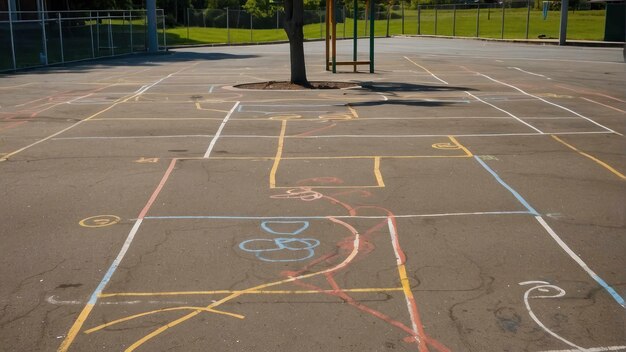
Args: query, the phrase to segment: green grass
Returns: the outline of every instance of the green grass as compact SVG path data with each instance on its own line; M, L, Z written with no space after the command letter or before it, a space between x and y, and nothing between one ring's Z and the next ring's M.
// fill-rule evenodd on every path
M228 31L224 28L178 27L166 30L168 45L212 43L235 43L268 42L288 39L283 29L232 29ZM456 16L452 9L439 10L425 9L420 13L419 35L440 35L466 37L477 37L477 9L456 10ZM526 39L526 9L505 9L505 17L504 36L502 32L502 8L487 9L483 7L480 11L480 21L478 25L478 37L489 38ZM602 40L604 35L604 11L600 10L569 12L568 40ZM546 38L559 38L559 11L551 11L545 21L540 10L532 10L530 15L529 38L535 39L542 35ZM417 10L405 10L404 34L418 34L418 21ZM305 39L319 39L325 37L325 25L309 24L304 27ZM337 25L337 38L352 37L354 23L348 18L344 26L343 22ZM394 19L389 21L389 35L403 34L401 19ZM387 20L375 21L375 32L377 36L387 35ZM357 32L360 37L367 36L365 21L359 19ZM435 29L435 15L437 20Z

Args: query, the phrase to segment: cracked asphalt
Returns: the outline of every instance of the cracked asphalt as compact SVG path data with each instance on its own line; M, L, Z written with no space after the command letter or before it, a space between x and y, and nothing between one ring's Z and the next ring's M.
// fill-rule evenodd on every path
M309 80L356 82L359 87L337 90L261 91L236 89L236 84L289 79L288 44L178 49L163 55L126 57L2 75L0 84L0 351L584 351L625 351L626 243L626 70L621 49L546 46L429 38L377 38L375 74L340 67L338 75L324 71L323 42L305 43ZM350 59L352 42L339 41L339 60ZM359 42L360 58L368 57L365 41Z

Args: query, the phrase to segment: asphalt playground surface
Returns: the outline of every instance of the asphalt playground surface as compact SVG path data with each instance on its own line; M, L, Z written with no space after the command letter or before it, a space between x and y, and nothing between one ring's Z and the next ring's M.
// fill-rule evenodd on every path
M393 38L376 41L376 73L351 73L347 66L334 75L323 70L323 43L306 43L309 80L357 81L361 87L339 90L257 91L233 89L235 84L289 79L288 45L180 49L165 55L128 57L0 76L0 351L626 351L626 201L626 70L621 49L560 47L439 39ZM339 42L340 60L351 59L351 42ZM360 42L360 58L367 58L366 42Z

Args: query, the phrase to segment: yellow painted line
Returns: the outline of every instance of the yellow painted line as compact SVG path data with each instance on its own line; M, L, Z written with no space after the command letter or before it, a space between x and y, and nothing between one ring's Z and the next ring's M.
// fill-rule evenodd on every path
M473 157L473 154L454 137L452 136L448 136L449 139L466 153L466 156L471 157Z
M202 107L200 102L196 102L195 105L197 110L212 111L220 112L224 113L228 113L230 111L228 110L224 110L212 109L204 108Z
M380 158L400 159L413 158L466 158L470 156L466 155L415 155L399 156L387 155L383 156L369 155L363 156L329 156L319 157L315 156L309 157L283 157L282 160L306 160L329 159L370 159L379 157Z
M382 175L380 169L380 162L381 158L379 157L375 157L374 160L374 173L379 187L385 187L385 186Z
M354 118L354 119L358 119L359 118L358 114L354 108L348 103L347 106Z
M281 126L280 137L279 135L277 150L272 168L270 172L270 189L276 188L276 173L279 165L283 150L285 133L286 131L287 120L281 120Z
M213 309L204 307L184 306L186 307L176 307L160 309L141 313L125 317L120 319L114 320L109 322L84 331L85 334L90 334L92 333L113 325L145 316L153 314L171 311L184 310L189 310L209 312L234 317L240 319L246 318L242 315L237 314Z
M261 290L248 292L244 290L214 290L212 291L182 291L178 292L174 291L170 292L130 292L116 293L100 294L98 298L123 297L143 297L147 296L151 297L160 296L174 296L197 295L205 295L228 294L238 293L249 294L307 294L332 293L337 291L335 290ZM342 289L341 292L366 293L370 293L396 291L401 291L404 289L400 287L396 288L382 287L380 288L362 288Z
M572 145L567 143L555 135L551 135L553 139L554 139L564 145L582 155L592 160L598 164L602 166L623 180L626 180L626 176L618 171L614 168L606 163L598 159L593 156L578 149Z
M83 309L78 317L68 332L66 337L60 346L57 351L59 352L63 352L67 351L77 335L82 327L82 326L92 310L94 306L93 304L87 304Z
M406 268L404 263L400 263L397 267L402 287L404 294L410 299L414 299L411 289L410 284L410 282L406 272Z
M359 185L351 186L330 186L308 185L294 185L292 186L277 186L273 188L278 189L289 189L305 187L307 188L324 189L351 189L372 188L381 188L386 186L372 185L363 185L357 186Z

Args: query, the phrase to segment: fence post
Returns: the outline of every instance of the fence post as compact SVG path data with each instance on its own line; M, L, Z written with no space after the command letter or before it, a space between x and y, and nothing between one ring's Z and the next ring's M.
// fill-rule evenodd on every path
M46 31L45 26L46 28L45 17L45 12L44 14L41 18L42 31L43 47L44 52L43 53L44 57L43 64L48 65L49 63L48 58L47 39Z
M187 42L191 41L190 40L189 28L190 24L189 17L189 8L186 8L186 12L187 36Z
M100 20L99 15L99 11L96 11L96 40L97 56L100 56L100 35L99 24Z
M320 38L322 38L324 37L323 32L323 24L321 10L318 10L318 14L320 26ZM328 19L324 19L327 21L328 21Z
M17 66L15 52L14 36L13 29L13 14L11 6L11 1L8 2L9 18L9 24L11 43L12 59L13 65L13 69L16 70Z
M531 9L530 0L527 0L527 14L526 31L526 39L530 38L529 37L529 29L530 13Z
M130 11L129 12L129 23L130 47L130 52L133 53L133 45L134 47L133 40L133 33L132 26L133 14L132 10Z
M60 12L58 12L57 15L58 20L59 36L60 41L61 59L61 63L64 63L64 47L63 43L62 26L62 21Z
M108 13L109 23L109 49L110 47L111 55L113 56L115 55L113 38L112 29L112 21L110 13Z
M561 7L560 26L559 45L566 45L567 26L568 18L568 13L569 1L567 0L561 0Z
M404 0L401 0L401 31L403 36L405 33L405 17L404 4Z
M456 4L454 4L453 7L453 25L452 34L454 38L456 35Z
M438 16L438 7L439 6L435 5L435 10L434 27L434 35L437 35Z
M477 6L477 12L476 29L476 37L479 37L479 33L480 19L480 3L478 3Z
M250 19L250 41L252 44L253 40L253 17L252 13L249 13Z
M418 9L417 20L417 34L420 35L421 35L421 5L418 5L417 11Z
M390 37L389 32L390 25L391 9L391 5L390 2L387 8L387 18L386 33L386 37Z
M163 46L165 51L167 51L167 47L166 32L166 24L164 11L161 11L162 21L163 39ZM158 50L158 42L157 44L157 52Z
M230 34L229 17L229 9L227 6L226 11L226 18L227 36L227 44L231 45L230 44Z
M501 27L501 39L504 39L505 21L505 1L502 1L502 17L501 22L502 20Z
M346 13L345 2L342 8L343 27L343 39L345 39L346 35Z

